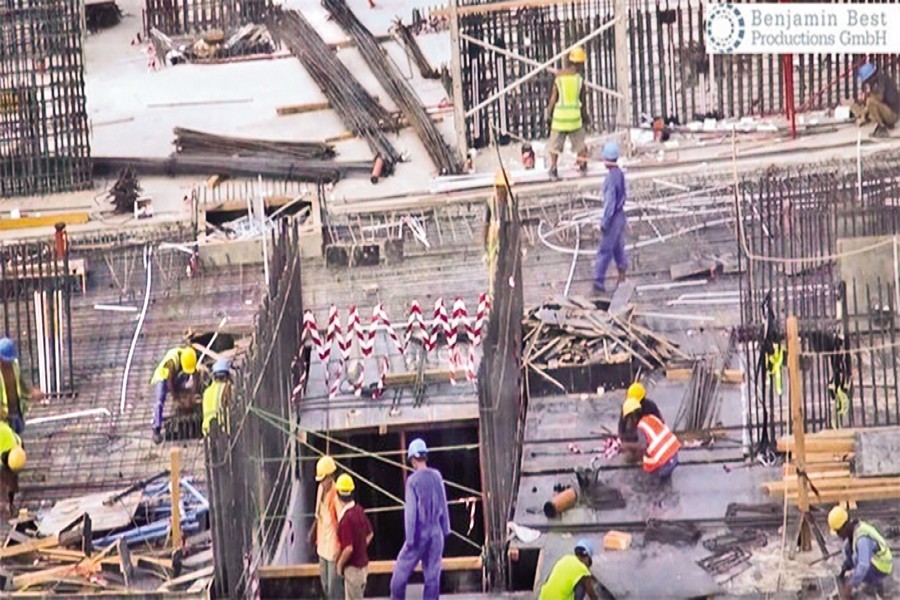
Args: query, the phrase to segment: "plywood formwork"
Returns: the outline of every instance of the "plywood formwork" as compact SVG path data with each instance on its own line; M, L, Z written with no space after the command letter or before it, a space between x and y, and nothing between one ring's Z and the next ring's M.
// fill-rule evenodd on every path
M39 194L83 189L91 185L91 161L83 76L82 21L80 3L75 0L13 0L0 7L0 196Z

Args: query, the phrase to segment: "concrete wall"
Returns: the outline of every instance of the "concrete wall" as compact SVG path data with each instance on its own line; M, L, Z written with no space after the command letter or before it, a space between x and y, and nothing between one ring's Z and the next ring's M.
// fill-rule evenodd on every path
M837 239L837 253L860 252L849 256L842 256L839 260L840 277L848 285L848 304L850 312L854 312L852 287L855 281L859 305L857 312L865 311L866 293L866 286L869 286L873 303L877 301L879 280L881 284L884 304L888 304L887 293L887 286L893 285L896 290L900 283L897 278L900 267L897 262L900 251L900 236L893 236L893 242L891 236L841 238ZM867 251L860 250L880 244L877 248ZM895 291L894 309L898 310Z

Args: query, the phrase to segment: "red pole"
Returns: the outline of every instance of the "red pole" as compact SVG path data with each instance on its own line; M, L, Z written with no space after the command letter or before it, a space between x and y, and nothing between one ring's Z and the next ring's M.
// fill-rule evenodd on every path
M797 134L796 125L796 115L794 89L792 54L784 54L782 57L783 82L785 94L784 98L785 106L785 117L789 120L791 129L791 136L794 140Z

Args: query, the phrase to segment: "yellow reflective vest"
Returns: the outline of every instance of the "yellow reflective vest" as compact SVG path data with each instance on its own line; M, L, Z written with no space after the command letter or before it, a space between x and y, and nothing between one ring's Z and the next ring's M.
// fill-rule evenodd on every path
M859 521L854 531L853 538L853 546L855 549L859 536L869 537L876 542L878 549L871 559L871 563L874 568L881 573L887 575L891 575L893 563L890 546L879 531L875 527L868 523L863 521Z
M21 445L21 439L4 420L3 422L0 422L0 455L16 447Z
M22 383L19 361L13 361L13 370L16 383L20 412L23 416L26 411L26 404L27 400ZM6 382L0 373L0 419L6 420L8 416L8 394L6 388Z
M155 370L151 380L151 385L160 382L168 380L170 372L169 371L169 363L174 361L174 363L176 370L180 370L181 366L181 353L186 349L182 348L174 348L168 351L167 351L164 357Z
M211 423L215 419L223 430L227 430L227 421L226 408L223 401L225 392L230 384L228 381L214 380L206 389L203 394L202 403L203 420L202 423L202 432L204 436L208 435Z
M555 81L558 94L558 100L554 108L551 129L560 132L570 132L583 128L581 94L583 82L581 75L575 73L558 75Z

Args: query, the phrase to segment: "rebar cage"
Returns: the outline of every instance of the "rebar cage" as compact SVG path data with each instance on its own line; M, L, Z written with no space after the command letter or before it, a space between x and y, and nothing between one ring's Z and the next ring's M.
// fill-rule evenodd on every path
M742 322L749 376L751 438L760 451L773 448L776 438L790 430L790 410L785 356L778 353L784 348L785 319L792 314L800 320L804 415L807 432L840 427L900 424L900 379L897 374L897 234L900 223L900 181L896 178L897 158L872 163L858 173L852 163L818 166L815 171L771 171L754 179L746 179L740 184L738 238L744 270L742 276Z
M85 189L92 184L88 122L84 90L81 3L76 0L8 0L0 9L0 196L41 194Z
M145 33L149 34L151 29L155 28L168 35L174 35L205 32L214 29L230 30L236 27L253 23L262 23L271 4L270 0L144 0L143 16Z

